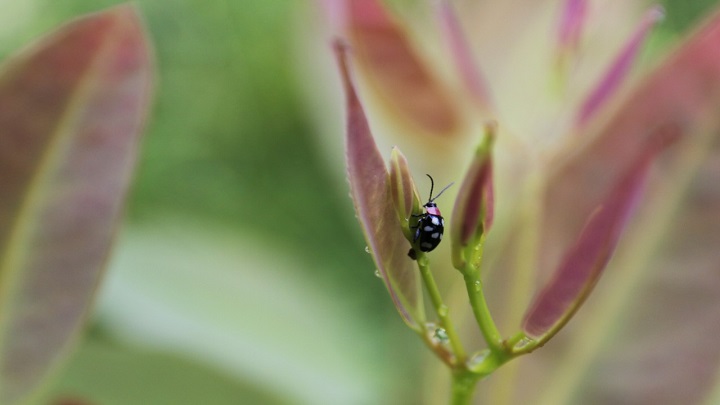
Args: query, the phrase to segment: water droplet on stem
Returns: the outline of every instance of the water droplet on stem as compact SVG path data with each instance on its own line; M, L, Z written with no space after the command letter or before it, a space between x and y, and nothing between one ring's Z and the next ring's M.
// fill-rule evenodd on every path
M530 344L534 342L533 339L527 338L529 337L524 337L513 346L513 350L521 350Z
M441 305L437 310L438 315L441 317L446 317L448 314L449 309L448 308L446 305Z
M447 331L443 328L436 328L433 336L439 343L443 344L448 342L449 338L447 334Z
M467 362L468 368L473 369L481 365L490 353L490 349L486 349L484 350L479 352L473 355Z

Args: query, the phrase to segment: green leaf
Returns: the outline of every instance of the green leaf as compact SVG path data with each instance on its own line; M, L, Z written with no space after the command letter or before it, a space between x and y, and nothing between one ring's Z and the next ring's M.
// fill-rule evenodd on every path
M121 6L74 21L23 52L7 60L0 77L0 404L14 403L28 394L65 357L83 323L99 282L122 211L123 203L136 157L139 134L149 101L152 70L147 40L138 16L133 6Z

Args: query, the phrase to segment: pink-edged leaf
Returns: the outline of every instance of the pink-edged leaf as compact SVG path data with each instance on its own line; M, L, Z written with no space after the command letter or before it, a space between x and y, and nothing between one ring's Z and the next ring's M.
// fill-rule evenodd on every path
M24 52L7 60L0 74L0 403L14 403L24 397L48 375L66 355L86 317L102 274L121 215L125 197L136 158L139 135L149 102L152 71L148 42L139 18L133 6L121 6L73 21Z
M652 27L663 18L664 12L662 7L655 6L646 12L641 22L636 30L621 50L602 77L597 85L583 102L578 113L577 122L577 126L582 126L600 110L605 104L617 91L627 76Z
M421 59L413 48L405 31L388 13L378 0L345 0L347 13L347 29L357 62L365 74L372 88L392 116L399 118L405 125L417 131L438 136L455 134L460 125L460 117L458 109L446 88L439 79Z
M565 325L585 300L596 283L615 249L618 240L643 190L649 167L658 149L648 151L607 196L602 205L591 215L576 242L567 252L555 274L534 300L526 314L523 329L528 336L541 342L547 341Z
M460 24L451 4L446 0L439 2L437 13L440 20L452 54L455 60L455 64L464 83L471 96L480 107L486 110L490 109L492 105L492 99L490 91L485 78L481 71L475 62L469 45L464 35Z
M355 209L377 268L385 283L392 300L403 319L412 328L420 332L424 326L424 313L420 291L420 286L414 263L406 254L409 245L403 234L401 226L395 211L389 185L389 176L385 164L372 136L364 111L350 78L347 57L348 49L337 41L334 46L346 93L347 111L346 150L348 177Z

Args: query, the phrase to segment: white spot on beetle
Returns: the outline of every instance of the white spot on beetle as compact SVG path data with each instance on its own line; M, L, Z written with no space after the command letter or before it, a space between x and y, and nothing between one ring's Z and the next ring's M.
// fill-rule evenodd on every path
M441 219L441 223L443 227L444 225L444 219Z
M432 224L437 226L440 225L440 221L436 216L432 216L431 219Z
M423 242L422 244L421 242L421 247L426 249L430 249L432 248L432 244L427 242Z
M442 236L444 235L440 234L439 236L439 240L442 240Z
M439 232L434 232L436 233L431 234L431 238L434 239L438 239L440 235Z
M425 226L424 229L424 231L428 232L432 232L434 229L434 227L430 226Z

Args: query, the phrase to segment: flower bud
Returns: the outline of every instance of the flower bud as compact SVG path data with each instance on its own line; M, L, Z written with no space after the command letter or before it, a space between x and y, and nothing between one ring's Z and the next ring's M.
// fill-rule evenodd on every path
M451 223L451 232L453 256L453 263L458 268L462 267L467 259L464 252L469 245L473 248L481 242L481 237L491 228L493 216L492 148L498 126L494 121L485 125L485 136L481 143L476 150L473 160L458 193Z

